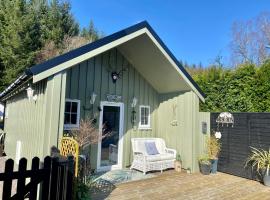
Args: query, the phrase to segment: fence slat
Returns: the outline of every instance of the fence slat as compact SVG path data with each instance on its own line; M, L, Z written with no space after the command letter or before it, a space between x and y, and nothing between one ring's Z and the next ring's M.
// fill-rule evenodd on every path
M5 164L5 172L0 174L0 181L4 181L2 200L22 200L26 197L29 197L29 200L35 200L37 197L38 185L41 184L41 191L40 196L42 200L68 200L72 199L72 187L74 175L74 161L72 157L64 160L59 161L59 158L52 158L48 156L44 159L44 163L43 168L39 169L40 161L38 157L32 158L32 163L31 170L27 170L27 160L23 157L19 162L18 171L13 171L14 165L14 161L11 159L7 160ZM11 197L12 191L12 181L17 179L17 193ZM26 178L30 178L30 182L26 185Z
M50 186L51 170L50 172L51 168L52 161L51 157L47 156L44 160L44 164L43 168L48 170L48 175L44 177L44 180L42 184L42 200L48 200L50 195L49 184Z
M21 158L19 162L19 168L18 173L19 171L19 177L17 183L17 190L18 198L19 200L23 200L24 198L24 192L26 177L25 179L25 174L27 167L27 159L25 158Z
M56 200L58 195L58 187L59 189L58 182L59 178L58 177L58 166L59 158L53 158L52 161L51 175L50 188L50 200Z
M12 179L10 178L8 178L4 180L3 187L3 194L2 199L4 200L10 198L11 194L12 186ZM8 159L5 164L5 169L4 173L9 174L11 174L13 172L14 162L12 159Z
M33 181L37 180L37 178L38 174L36 173L39 168L39 165L40 161L38 157L34 157L32 160L32 165L31 170L35 172L31 178L31 182L35 182ZM34 185L30 190L29 196L29 200L36 200L37 196L37 190L38 186L37 188L38 185Z
M67 180L66 195L66 199L68 200L72 200L73 192L73 186L74 170L74 157L72 156L68 156L68 160L67 173Z

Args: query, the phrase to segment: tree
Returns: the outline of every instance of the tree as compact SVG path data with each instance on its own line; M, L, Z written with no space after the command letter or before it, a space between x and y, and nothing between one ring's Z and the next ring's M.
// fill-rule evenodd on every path
M55 41L48 41L37 54L36 57L36 63L40 63L45 61L62 54L70 51L86 44L90 42L90 41L85 38L86 37L76 36L73 37L65 36L61 44L61 47L60 47L53 42Z
M270 13L265 12L260 14L259 16L253 19L245 21L240 21L233 23L232 28L232 39L230 44L231 50L231 56L232 62L235 66L242 63L253 63L257 65L261 64L269 57L269 53L266 48L266 45L270 44Z
M93 21L91 20L89 24L89 25L88 29L84 28L83 28L81 32L81 36L84 37L91 42L95 41L103 37L103 33L99 32L95 26L94 25Z
M41 8L44 12L39 15L39 21L41 24L41 30L44 34L42 36L42 40L44 44L49 41L53 41L57 46L60 46L65 36L70 36L68 37L77 36L79 33L79 26L78 24L71 13L71 8L70 3L69 3L65 1L63 2L59 2L59 0L52 0L48 6L44 1L40 6L40 10Z
M44 47L48 49L49 44L55 45L60 55L65 49L70 49L71 44L67 47L66 42L66 38L77 37L79 34L79 26L72 14L70 5L67 1L51 0L53 1L41 0L16 0L12 1L0 0L0 76L1 74L0 87L1 91L23 72L27 68L33 65L38 61L37 56ZM55 51L52 56L56 55ZM72 44L74 47L74 39Z
M22 73L26 66L30 66L34 64L34 59L37 49L40 49L41 43L39 37L40 32L39 25L35 16L32 11L28 6L26 1L18 0L8 1L0 0L0 30L1 28L0 37L0 50L1 72L2 76L1 81L1 89L8 84L18 76L18 74Z

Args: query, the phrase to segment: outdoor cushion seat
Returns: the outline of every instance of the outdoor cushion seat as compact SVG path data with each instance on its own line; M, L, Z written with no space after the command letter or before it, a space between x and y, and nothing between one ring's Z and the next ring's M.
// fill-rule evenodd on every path
M165 142L162 138L131 138L133 153L133 161L131 167L131 169L135 169L143 172L144 174L149 171L160 170L161 172L165 169L172 168L174 167L174 162L176 158L176 150L172 149L166 147ZM149 146L150 142L153 149L153 143L152 145L153 142L158 153L155 151L150 151L150 155L148 154L149 152ZM155 152L154 156L152 154Z
M161 154L151 155L147 156L146 159L148 161L152 161L150 162L157 161L168 160L175 159L174 155L173 154L165 153L166 154Z

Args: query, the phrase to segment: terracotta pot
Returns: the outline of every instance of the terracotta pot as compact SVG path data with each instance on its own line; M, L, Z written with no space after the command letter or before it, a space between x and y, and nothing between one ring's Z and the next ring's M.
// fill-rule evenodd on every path
M179 161L175 161L174 163L175 171L180 172L181 172L181 162Z

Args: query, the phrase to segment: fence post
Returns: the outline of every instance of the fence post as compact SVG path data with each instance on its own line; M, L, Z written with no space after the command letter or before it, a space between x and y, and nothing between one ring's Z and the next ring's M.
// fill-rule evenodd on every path
M74 157L72 156L68 156L68 160L67 173L67 181L66 196L67 200L71 200L73 195L73 187L74 171Z
M58 197L58 192L59 186L58 181L59 177L58 174L59 158L56 157L52 159L51 175L50 188L50 198L48 199L52 200L56 200Z
M11 195L12 185L12 178L6 178L8 179L4 180L3 187L3 191L2 198L3 196L2 200L9 199ZM4 173L7 174L12 174L14 165L14 161L12 159L8 159L5 164L5 169Z
M44 164L43 169L47 170L46 171L45 175L44 176L44 180L42 184L42 200L49 200L50 192L50 187L49 189L50 184L51 174L51 170L52 160L50 156L46 156L44 160Z
M33 176L31 178L31 182L35 182L37 180L37 176L38 176L37 172L39 169L39 165L40 161L38 157L34 157L32 160L32 165L31 169L33 172ZM36 200L37 196L37 186L39 185L35 184L30 190L29 196L29 200ZM45 176L44 177L45 179Z
M21 158L19 162L19 169L18 171L19 175L17 183L17 189L18 199L22 199L23 200L24 198L24 194L25 182L25 178L26 180L25 174L27 166L27 159L25 158Z

